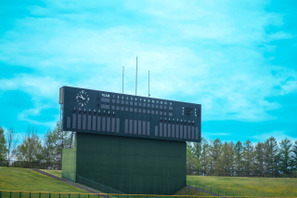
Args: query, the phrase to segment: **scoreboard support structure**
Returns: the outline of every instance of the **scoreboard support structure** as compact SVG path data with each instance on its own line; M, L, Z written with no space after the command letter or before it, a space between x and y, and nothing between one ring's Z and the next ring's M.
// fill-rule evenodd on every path
M60 99L62 118L62 130L75 132L75 147L63 150L62 169L62 177L105 192L148 194L172 194L186 185L186 141L201 142L201 105L162 99L130 95L65 86L60 89Z

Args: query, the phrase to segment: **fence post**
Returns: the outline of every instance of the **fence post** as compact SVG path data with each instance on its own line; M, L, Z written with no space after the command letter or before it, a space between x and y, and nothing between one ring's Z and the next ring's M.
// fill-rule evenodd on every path
M50 194L51 195L49 192L49 198L50 198Z
M19 198L21 198L22 194L21 196L21 192L19 192Z
M68 195L68 198L70 198L70 192Z
M29 194L29 198L31 198L31 191Z
M0 191L0 198L2 198L2 191Z
M41 193L39 191L39 198L41 198Z
M60 198L61 195L60 192L58 197Z
M10 198L12 197L12 192L10 192Z

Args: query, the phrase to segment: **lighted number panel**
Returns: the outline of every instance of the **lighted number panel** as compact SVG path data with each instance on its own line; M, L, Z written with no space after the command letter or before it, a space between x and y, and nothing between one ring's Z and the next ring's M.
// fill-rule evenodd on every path
M80 133L93 133L100 134L142 138L159 139L175 141L184 141L201 142L201 105L197 104L161 99L123 94L65 86L60 89L60 102L62 109L63 130L68 131L74 131Z

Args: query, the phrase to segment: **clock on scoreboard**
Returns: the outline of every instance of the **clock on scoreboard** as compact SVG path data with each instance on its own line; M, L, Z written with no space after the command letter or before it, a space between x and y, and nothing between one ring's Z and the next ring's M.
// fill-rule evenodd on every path
M89 133L120 136L142 138L147 138L174 141L184 141L201 142L201 105L197 104L170 100L147 97L130 95L82 88L64 86L60 88L59 104L61 104L62 116L62 129L66 131L74 131L78 133Z

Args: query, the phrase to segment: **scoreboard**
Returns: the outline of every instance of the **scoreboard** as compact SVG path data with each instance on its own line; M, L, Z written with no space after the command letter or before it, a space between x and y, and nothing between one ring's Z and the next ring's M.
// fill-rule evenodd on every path
M110 135L142 138L157 139L173 141L184 141L201 142L201 105L197 104L147 97L115 93L105 91L93 90L82 88L64 86L60 88L59 104L61 104L62 122L62 129L65 131L74 131L78 133L88 133Z

